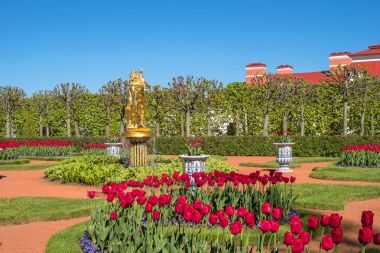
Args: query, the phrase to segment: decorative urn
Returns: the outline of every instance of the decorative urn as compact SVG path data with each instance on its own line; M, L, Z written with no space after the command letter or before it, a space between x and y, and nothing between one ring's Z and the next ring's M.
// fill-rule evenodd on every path
M276 162L280 165L279 172L292 172L292 171L289 167L289 165L292 161L292 147L294 144L295 143L287 142L275 142L277 143L272 143L275 145L276 149Z
M209 155L179 155L179 158L181 158L183 162L183 172L189 175L190 179L191 187L195 187L195 181L193 177L192 178L193 173L200 172L205 172L205 169L206 161L209 157Z
M110 156L116 156L114 157L120 158L120 152L122 145L122 143L118 142L108 142L110 143L105 143L106 147L107 155Z

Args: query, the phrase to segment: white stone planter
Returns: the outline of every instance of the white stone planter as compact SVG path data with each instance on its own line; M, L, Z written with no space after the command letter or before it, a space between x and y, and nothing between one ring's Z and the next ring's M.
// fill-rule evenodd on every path
M106 147L107 155L110 156L114 156L118 158L120 158L120 150L122 146L122 143L105 143Z
M292 161L292 145L293 147L294 143L272 143L275 145L276 149L276 162L279 163L280 167L278 171L281 172L292 172L292 171L289 167L289 165Z
M185 155L179 155L179 158L181 158L183 162L183 173L185 173L189 175L191 180L190 182L192 187L196 186L195 185L195 182L193 177L192 176L193 173L198 172L203 172L205 171L205 167L206 161L209 157L208 155L199 155L195 156Z

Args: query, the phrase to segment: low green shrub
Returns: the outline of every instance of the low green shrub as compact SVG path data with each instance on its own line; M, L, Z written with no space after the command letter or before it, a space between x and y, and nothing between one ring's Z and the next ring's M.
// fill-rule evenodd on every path
M176 171L182 171L182 162L178 159L172 159L170 163L165 164L155 167L144 167L124 168L119 162L117 158L110 156L83 156L81 157L73 157L65 160L60 164L46 169L44 173L47 178L53 181L59 181L67 183L77 183L89 185L97 185L110 182L122 182L130 179L141 180L150 175L155 175L159 176L163 173L172 174ZM206 161L206 170L207 172L215 170L226 172L236 170L236 168L217 159L211 158Z
M1 150L0 153L0 160L3 161L10 160L14 160L19 158L19 154L17 150L12 148L6 148L8 149Z
M276 137L250 136L243 136L239 137L233 136L216 136L212 137L202 137L202 149L205 154L213 155L232 156L246 155L249 156L275 156L275 149L272 143L278 138ZM298 136L291 137L295 143L293 150L293 155L301 157L320 156L338 157L342 147L355 144L374 143L380 143L380 136L368 136L364 137L356 136ZM159 137L149 143L150 151L155 150L157 154L170 154L177 155L187 153L186 145L187 141L184 137Z

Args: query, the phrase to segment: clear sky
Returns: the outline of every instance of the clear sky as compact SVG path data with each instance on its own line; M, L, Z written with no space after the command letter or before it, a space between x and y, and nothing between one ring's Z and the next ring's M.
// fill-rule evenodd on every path
M28 94L41 89L50 89L60 82L78 82L84 84L93 92L108 81L119 78L127 78L132 69L144 68L145 80L152 84L166 85L174 75L184 75L189 74L219 80L226 84L232 81L244 81L244 69L246 64L253 62L261 62L266 63L270 71L274 72L277 65L292 64L297 72L328 69L328 53L339 51L357 51L366 49L368 45L380 43L380 0L305 0L287 1L261 0L152 0L148 1L110 0L0 0L0 85L16 85L22 87Z

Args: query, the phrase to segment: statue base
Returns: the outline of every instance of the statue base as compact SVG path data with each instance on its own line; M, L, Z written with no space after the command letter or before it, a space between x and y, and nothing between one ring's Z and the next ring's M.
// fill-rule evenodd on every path
M125 136L129 141L131 145L130 166L133 167L143 167L147 165L147 142L150 138L151 137L151 133L149 128L127 128L125 134Z

